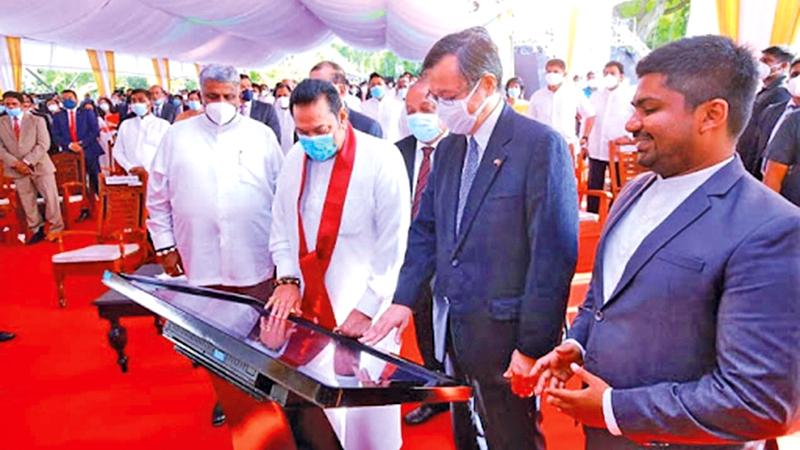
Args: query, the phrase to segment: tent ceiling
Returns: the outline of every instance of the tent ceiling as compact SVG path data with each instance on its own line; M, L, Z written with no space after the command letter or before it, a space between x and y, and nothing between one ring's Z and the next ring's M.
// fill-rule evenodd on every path
M289 53L299 52L315 47L335 34L353 46L368 49L390 49L406 59L421 59L434 41L445 34L475 23L478 18L470 14L472 0L231 0L216 2L204 0L26 0L18 7L5 8L0 17L0 29L3 34L74 46L169 58L189 62L216 62L253 67L266 65Z

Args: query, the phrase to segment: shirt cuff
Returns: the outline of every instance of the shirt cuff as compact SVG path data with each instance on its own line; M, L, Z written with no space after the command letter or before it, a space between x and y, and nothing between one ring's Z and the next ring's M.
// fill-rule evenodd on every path
M581 343L575 339L571 338L570 338L563 341L562 344L571 343L578 347L581 353L581 358L585 357L585 350Z
M382 299L377 296L372 290L368 288L355 308L371 318L375 318L383 303Z
M163 249L176 246L176 244L174 236L171 231L166 231L159 233L151 233L151 237L153 242L153 245L156 250Z
M609 387L603 392L602 405L604 420L607 428L610 433L615 436L621 436L622 432L618 426L616 419L613 412L612 397L612 393L613 389Z

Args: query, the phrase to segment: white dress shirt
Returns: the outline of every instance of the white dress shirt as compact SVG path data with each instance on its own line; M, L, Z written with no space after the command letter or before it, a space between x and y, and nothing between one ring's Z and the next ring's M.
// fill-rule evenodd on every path
M545 87L538 90L531 96L528 108L527 115L540 122L550 126L554 129L570 144L578 144L576 133L576 115L580 113L583 124L589 118L595 116L594 108L585 95L571 84L561 85L554 93Z
M694 192L720 169L731 162L735 158L731 157L713 166L689 174L667 178L657 177L652 183L627 210L625 214L608 233L603 254L603 294L602 302L605 303L611 297L619 282L629 261L642 242ZM613 435L622 435L614 416L611 395L612 388L608 388L603 395L603 413L607 427Z
M176 245L180 253L189 282L196 285L251 286L271 278L274 268L269 250L269 236L271 224L271 210L277 177L282 165L283 155L274 133L266 126L255 120L237 115L228 125L217 126L204 114L174 124L164 137L155 157L149 182L147 205L150 217L147 223L155 248L160 249Z
M289 107L285 109L277 105L274 107L280 125L281 135L280 143L284 156L291 149L294 144L295 136L294 137L295 129L295 123Z
M625 129L625 125L635 111L631 103L634 96L634 90L628 84L622 83L615 90L600 89L592 93L590 101L596 113L595 122L588 139L588 152L590 157L597 160L609 161L609 142L617 138L630 135ZM628 150L632 151L634 147L626 146Z
M395 96L387 92L381 100L374 98L369 99L362 104L362 113L377 121L380 124L383 131L384 139L392 143L396 142L402 138L401 122L405 106L403 102L397 100Z
M143 117L135 117L124 121L120 124L116 142L113 148L113 156L115 161L128 172L134 167L142 167L150 174L152 163L162 139L170 127L170 123L149 113Z
M349 110L353 110L358 112L362 112L362 102L360 98L354 95L347 93L343 98L344 103Z

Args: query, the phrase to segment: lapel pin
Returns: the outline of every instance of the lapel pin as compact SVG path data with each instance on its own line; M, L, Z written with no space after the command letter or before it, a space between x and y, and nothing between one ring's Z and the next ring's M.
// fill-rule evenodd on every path
M495 159L493 162L493 163L496 167L500 167L502 164L502 160L500 159Z

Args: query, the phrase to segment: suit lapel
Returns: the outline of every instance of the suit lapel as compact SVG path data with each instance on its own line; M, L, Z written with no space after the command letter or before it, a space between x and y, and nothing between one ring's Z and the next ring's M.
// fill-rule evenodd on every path
M708 197L725 194L742 175L744 170L741 162L737 156L735 160L720 169L697 189L645 238L628 261L621 278L614 291L604 304L604 308L611 304L631 282L636 275L642 268L655 254L659 250L677 235L703 215L712 206Z
M466 152L466 138L462 135L452 135L449 139L452 143L451 148L443 149L446 153L440 154L441 149L436 151L437 158L434 167L437 185L436 186L437 190L441 188L441 194L437 194L437 197L442 199L443 203L440 207L445 221L445 228L446 238L448 242L455 242L455 226L458 203L458 193L460 178Z
M492 133L479 165L475 178L469 192L463 213L462 222L454 251L456 253L468 234L472 224L489 189L500 171L508 153L506 146L511 140L513 136L512 117L513 111L503 103L503 109ZM458 201L458 192L456 192L456 209Z
M415 193L414 190L414 170L416 154L416 150L417 142L415 138L412 137L406 140L410 144L402 149L402 154L405 162L410 184L409 185L411 189L412 201Z

